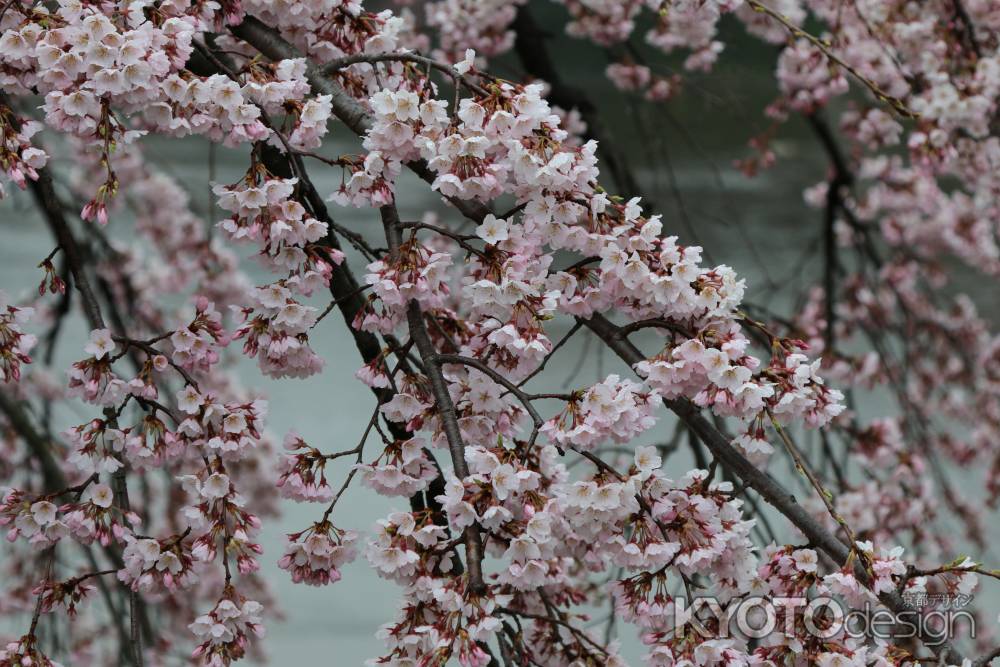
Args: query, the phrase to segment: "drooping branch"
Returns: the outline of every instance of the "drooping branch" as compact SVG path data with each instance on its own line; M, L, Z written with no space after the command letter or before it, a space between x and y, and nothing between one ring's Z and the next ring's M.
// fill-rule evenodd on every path
M741 479L745 486L752 488L781 513L816 545L840 564L848 563L851 550L810 515L781 484L752 464L730 444L729 440L701 414L700 410L686 398L665 400L666 405L702 440L719 461ZM316 90L331 95L333 112L358 134L365 133L370 126L370 120L362 106L334 82L320 75L315 65L309 64L310 80ZM233 33L269 57L276 58L299 57L298 53L274 31L255 20L249 19L240 26L233 28ZM621 358L631 366L647 358L603 316L596 315L582 322L601 338ZM383 207L383 220L388 235L395 234L397 247L400 242L398 214L393 206ZM936 654L961 661L961 655L948 643L936 644L934 638L921 637ZM895 592L881 594L880 599L893 611L916 611ZM463 203L458 209L470 219L481 220L485 209L481 207L472 210ZM418 330L423 327L422 314L417 306L411 318L411 337L416 324ZM440 409L452 403L442 379L443 396L436 395ZM436 354L428 336L421 354L426 360ZM871 578L855 560L855 571L860 580L867 582ZM462 442L455 423L456 444ZM422 343L414 337L419 350Z
M7 393L0 390L0 411L17 434L28 447L31 455L38 463L41 469L43 486L50 493L70 488L70 484L52 451L51 443L35 426L25 408ZM108 587L102 579L97 584L119 636L120 644L123 651L131 656L134 652L130 649L131 635L124 625L122 617L117 610ZM124 566L121 555L115 547L109 545L103 549L116 571ZM93 570L99 570L97 561L90 548L80 544L80 547Z
M80 294L84 312L92 329L105 329L106 325L97 299L85 270L80 248L74 237L57 198L51 174L47 167L39 170L39 179L29 182L32 192L56 241L63 250L74 284Z
M62 250L75 286L80 295L85 315L92 329L107 329L99 303L86 273L83 252L71 229L55 192L52 175L47 167L37 169L38 177L30 182L31 191L55 239ZM142 604L136 591L128 588L127 593L130 601L131 645L131 659L137 667L143 667L142 632L144 626L148 629L148 622L141 610ZM122 465L111 477L116 502L126 517L130 510L125 474L127 470ZM117 427L117 414L109 406L104 412L106 420L113 427ZM117 568L122 566L121 556L113 549L108 552ZM0 91L0 104L8 104L6 99Z
M840 566L851 563L852 550L822 525L799 504L793 495L771 476L755 466L733 447L725 436L708 421L691 401L685 398L664 399L664 404L688 425L721 463L739 477L746 486L753 489L766 501L783 515L809 539L811 543L828 554ZM582 321L624 361L632 366L646 359L645 355L626 338L615 325L598 313L590 318ZM922 631L920 638L937 656L960 662L965 658L948 642L936 643L940 640ZM906 602L897 591L880 593L879 599L888 608L897 613L919 614L919 610ZM866 583L870 581L870 576L858 559L854 559L854 573L859 580Z
M846 71L869 90L878 100L887 104L891 109L904 118L918 118L917 114L907 106L903 100L889 94L876 83L864 75L857 69L831 50L829 46L822 40L796 25L786 16L757 0L747 0L747 4L755 11L768 16L778 23L794 37L804 39L816 48L833 63Z
M333 301L331 305L340 311L357 350L365 364L375 363L383 357L383 349L378 339L373 333L356 328L353 324L367 305L364 291L346 261L332 265L329 288ZM333 221L322 199L309 179L304 166L300 162L298 172L302 177L302 202L318 220L332 225ZM297 157L281 153L265 145L262 155L272 172L289 178L293 173L292 162ZM431 490L427 494L419 493L410 499L411 507L435 507L437 503L434 497L437 493ZM400 441L410 440L414 436L399 424L389 421L388 427L393 437ZM395 394L391 387L381 388L373 387L372 391L381 406L391 400ZM341 247L336 235L331 228L323 242L329 247L339 251ZM407 347L392 339L389 346L398 353ZM405 352L400 356L399 363L405 370L407 363ZM435 480L431 488L436 489L443 485L443 480Z
M441 368L442 362L430 337L423 319L423 312L418 302L412 300L407 307L407 321L409 332L426 369L439 416L448 444L454 470L461 481L470 475L465 456L465 446L458 423L454 405ZM483 548L481 536L477 527L473 524L466 528L463 535L465 546L470 588L478 593L485 587L482 570ZM397 258L402 242L401 222L395 204L381 206L380 211L391 258Z
M827 355L833 353L836 296L834 276L837 266L834 227L838 213L861 238L863 256L878 270L885 264L874 241L871 227L858 220L848 202L849 190L855 183L856 177L847 157L834 132L822 114L816 113L805 114L805 118L829 158L833 173L829 181L824 215L825 235L825 278L824 287L827 324L825 334ZM905 423L907 430L914 433L913 440L921 452L932 464L928 468L941 488L946 504L971 527L970 517L956 496L939 462L938 452L930 445L929 433L932 428L926 415L913 404L905 389L906 383L894 368L897 364L891 358L890 349L881 338L884 331L872 327L861 326L877 353L898 403L910 418ZM895 297L898 307L906 318L914 317L907 305L907 298L891 279L884 282ZM901 340L908 340L904 332Z
M459 479L463 480L469 476L469 466L465 459L465 445L455 412L455 408L441 369L441 361L425 325L423 312L416 301L411 301L406 311L406 319L410 334L426 370L445 436L448 441L448 450L451 455L451 462ZM483 572L483 545L479 530L475 525L469 525L464 532L466 566L469 570L469 587L478 592L484 589ZM402 240L399 215L394 204L387 204L379 209L391 258L397 257Z
M92 329L104 329L105 325L98 301L84 269L84 262L80 248L75 239L55 191L52 175L47 166L37 170L38 178L29 181L29 187L55 239L65 258L74 283L82 298L84 312ZM0 90L0 106L11 108L10 101L4 92ZM17 123L12 117L11 122Z
M373 333L356 328L353 324L365 308L367 301L362 287L345 261L332 265L329 288L333 301L331 305L339 309L355 344L365 364L373 363L383 357L382 345ZM261 151L262 157L272 173L288 178L294 176L299 178L301 202L317 220L328 224L328 234L321 242L337 252L342 250L337 237L337 227L323 200L310 179L300 156L289 152L282 153L268 145L263 145ZM443 489L444 479L439 475L431 483L426 493L421 492L410 498L411 507L415 509L439 507L436 497ZM352 130L351 119L358 118L359 106L349 95L337 95L342 116L338 115ZM216 54L209 44L204 50L207 59L217 67L229 70L224 54ZM402 441L411 439L413 435L399 424L389 421L388 427L393 437ZM372 387L380 406L391 400L396 393L391 388ZM278 37L262 39L261 44L273 44L274 49L293 49ZM269 29L252 19L248 19L248 29L255 35ZM406 348L391 336L386 336L386 342L399 356L399 350ZM315 72L311 63L310 83L315 86L314 79L325 81L323 76ZM398 360L402 368L407 369L405 354ZM426 451L427 456L433 460L433 453ZM363 117L365 113L362 107L359 111Z
M100 307L85 271L80 247L59 207L54 190L51 175L47 169L41 169L37 181L32 182L32 189L40 206L44 211L52 233L64 251L75 286L80 293L83 307L92 328L105 330L106 326ZM142 646L143 627L149 623L141 609L143 605L136 590L128 587L131 659L137 667L143 667L144 661ZM126 477L127 469L123 466L110 475L115 501L125 517L131 512ZM113 428L117 428L117 416L111 407L104 410L106 420ZM121 557L116 555L116 567L122 567Z

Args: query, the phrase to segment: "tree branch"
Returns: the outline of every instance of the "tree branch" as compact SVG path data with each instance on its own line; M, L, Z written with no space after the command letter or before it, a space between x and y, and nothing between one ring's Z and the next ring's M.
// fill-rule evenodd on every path
M699 409L686 398L664 401L702 440L719 460L784 515L816 545L842 565L848 561L850 550L800 506L791 494L772 478L758 469L730 445L728 439L700 414ZM411 304L408 314L411 335L428 369L457 474L467 469L464 459L464 446L453 411L454 407L439 367L430 361L437 354L426 330L419 305ZM333 113L359 135L365 134L373 122L364 107L341 87L324 76L318 68L307 60L307 76L316 91L331 95ZM249 16L242 24L231 28L232 33L272 59L296 58L302 56L276 32ZM618 332L617 327L602 316L596 315L582 323L595 333L625 361L632 365L647 358ZM392 204L380 209L391 249L397 248L401 242L398 213ZM477 531L473 530L474 538L465 541L471 576L473 567L479 568L482 554L481 539ZM484 206L451 199L452 203L469 219L481 221L488 211ZM880 600L894 611L916 612L898 593L882 593ZM962 656L947 642L935 645L935 638L922 637L936 655L947 656L960 662ZM809 37L782 17L754 0L750 0L752 7L770 15L801 36ZM431 182L434 176L424 162L407 165L424 180ZM869 582L869 575L857 562L854 570L862 581ZM903 114L910 113L901 103L883 94L880 99L900 104L896 110ZM835 57L823 48L828 57Z
M407 307L407 321L410 335L424 364L431 386L438 412L447 441L456 475L462 481L470 475L465 455L465 446L458 423L453 401L441 369L442 362L432 342L423 319L423 314L418 302L412 300ZM485 587L482 571L483 548L481 535L474 524L465 528L464 537L470 589L480 593ZM394 203L380 207L381 215L391 258L395 259L398 255L402 240L401 223Z
M720 431L713 426L700 412L699 408L686 398L664 399L664 404L689 426L720 462L740 478L746 486L754 489L760 496L788 519L817 547L823 550L840 566L848 563L851 550L804 509L790 492L768 474L760 470L735 449ZM582 321L624 361L632 366L647 358L643 353L619 333L618 327L599 314ZM948 642L938 643L941 639L921 632L920 639L938 656L961 662L965 658ZM893 612L921 613L906 602L898 592L893 591L880 594L878 599ZM854 560L854 575L867 585L871 577L859 561Z
M333 81L317 66L307 58L307 78L314 91L331 96L331 104L334 114L357 135L364 136L372 125L372 117L364 107L342 87ZM275 31L254 18L247 16L241 25L229 27L232 34L249 44L266 56L274 60L302 58L301 54ZM481 221L490 211L478 202L462 200L452 197L447 197L449 202L469 218ZM407 167L423 180L431 184L437 177L424 161L407 162Z

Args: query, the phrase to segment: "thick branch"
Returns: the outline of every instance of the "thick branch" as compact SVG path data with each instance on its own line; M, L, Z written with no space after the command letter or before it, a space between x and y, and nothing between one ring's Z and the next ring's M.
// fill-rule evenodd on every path
M701 440L721 463L735 473L739 478L788 519L817 547L823 550L840 565L848 564L851 550L804 509L790 492L768 474L760 470L732 446L726 437L703 416L698 407L686 398L664 399L664 404L680 418ZM644 354L622 335L618 327L599 314L582 322L608 345L622 360L632 366L647 358ZM948 642L938 644L939 638L921 634L921 640L937 655L960 663L963 658ZM883 593L879 597L880 601L893 612L920 613L908 603L896 591ZM856 558L854 564L855 575L862 582L870 582L870 575Z
M46 168L38 169L38 180L29 182L32 192L43 213L51 232L62 249L75 285L81 295L85 315L92 329L102 329L106 328L94 291L84 270L84 264L79 247L66 220L54 190L53 181L50 171Z
M785 516L817 546L841 564L847 563L851 550L806 512L789 492L770 476L758 469L730 445L728 439L700 414L699 409L686 398L664 401L704 442L718 459ZM464 458L464 447L454 413L454 407L438 365L432 361L437 353L427 333L419 306L412 303L407 314L411 337L426 364L457 474L467 470ZM316 66L310 63L306 75L316 91L331 95L334 114L361 136L371 127L371 119L362 105L337 84L323 76ZM247 18L242 25L230 28L234 34L272 59L298 58L302 56L275 31L252 18ZM620 358L632 365L647 358L619 332L617 327L599 314L582 321L614 350ZM482 545L478 531L472 529L473 538L466 541L471 580L481 582ZM381 208L390 248L398 248L400 241L399 219L394 204ZM450 199L451 203L469 219L482 220L488 210L481 205ZM883 603L895 612L915 612L897 592L880 595ZM934 653L961 662L961 656L949 643L935 644L935 639L922 637ZM434 176L424 162L407 165L424 180L432 183ZM752 2L755 8L768 14L800 33L797 27L787 25L787 20L757 2ZM902 103L882 93L879 97L889 102L900 114L911 114ZM856 561L855 572L862 581L869 581L868 573ZM824 50L828 57L836 58Z
M465 453L465 446L459 427L454 405L441 368L442 363L427 330L419 303L411 300L407 309L407 320L410 336L416 347L426 369L443 429L447 440L452 461L457 477L463 481L469 474ZM483 548L481 536L475 525L469 525L464 532L464 537L470 586L474 591L481 591L484 587L482 570ZM394 203L380 208L387 241L392 259L397 258L402 240L401 223Z

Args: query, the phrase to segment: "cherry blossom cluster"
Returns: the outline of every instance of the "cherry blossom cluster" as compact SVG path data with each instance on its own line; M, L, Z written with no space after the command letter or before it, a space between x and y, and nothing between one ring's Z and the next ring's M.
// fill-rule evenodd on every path
M690 51L683 65L690 70L711 69L723 48L723 42L715 39L718 22L723 14L731 12L744 5L743 0L711 0L707 2L683 2L664 3L657 0L631 0L627 2L561 0L572 16L572 21L567 24L565 32L576 37L587 38L602 46L609 46L627 41L637 26L641 11L644 7L659 13L654 26L645 35L645 41L665 53L670 53L677 49L685 49Z
M139 538L130 535L125 538L126 543L122 553L124 566L118 573L118 578L134 590L147 593L162 589L170 591L191 586L197 581L192 554L184 541L184 535L173 536L162 540L147 538Z
M507 596L480 595L468 589L461 578L454 578L444 583L425 576L416 582L411 597L399 611L396 622L386 624L378 633L386 642L389 652L377 662L404 662L417 660L423 655L441 662L456 658L459 664L480 667L490 664L490 656L484 648L487 641L496 635L501 625L497 612Z
M327 521L322 521L312 525L309 529L289 535L285 552L278 563L279 567L290 572L293 582L317 586L327 585L339 581L342 576L339 568L355 559L356 553L354 546L358 536L355 532L338 529Z
M856 435L859 450L853 454L858 465L872 471L876 477L845 489L838 494L836 508L854 529L869 535L875 541L889 541L891 535L912 531L915 536L921 536L926 529L927 519L937 512L933 498L933 484L927 477L927 462L925 458L908 451L898 422L894 420L876 420L867 425L864 430ZM933 541L920 539L930 553L934 551Z
M54 611L64 609L67 615L71 618L75 616L81 603L85 601L87 595L93 591L94 587L86 583L80 577L61 582L46 582L33 589L32 593L39 596L41 613L50 613Z
M7 643L0 651L0 667L20 667L24 665L36 665L40 667L62 667L61 663L49 659L40 649L37 645L38 641L32 634L28 634L15 641Z
M374 12L366 10L360 0L323 0L313 3L303 3L286 0L273 3L256 0L239 3L240 8L281 29L295 45L303 51L324 62L343 56L359 53L378 54L395 51L406 38L406 22L403 17L394 15L391 11ZM240 19L234 16L233 22L238 23Z
M399 311L413 300L427 307L433 308L442 306L448 294L448 289L446 281L448 268L451 262L448 254L435 252L414 240L401 247L399 255L389 261L379 260L369 265L366 279L382 303ZM390 328L396 323L389 321Z
M261 439L262 425L267 412L267 402L261 399L240 403L221 403L212 394L202 395L191 385L177 393L178 407L188 415L177 427L178 438L182 444L199 448L207 454L213 454L225 459L236 460L247 457Z
M191 548L191 556L201 562L213 562L219 555L221 546L223 563L228 567L228 558L233 557L241 574L253 573L259 569L258 556L263 552L260 544L253 541L259 532L261 525L260 518L246 509L247 500L236 491L230 477L223 471L211 472L204 470L197 475L185 475L180 480L189 497L190 504L183 509L183 516L194 538Z
M42 548L56 542L68 533L68 528L64 521L58 520L58 506L47 500L39 500L34 502L22 492L16 489L11 489L4 495L2 509L0 516L0 525L7 527L6 539L11 542L23 537L33 544Z
M805 40L799 40L793 45L782 50L777 66L777 75L781 88L781 92L787 99L788 106L795 111L810 113L826 105L833 98L848 92L848 83L845 73L840 69L827 66L825 55Z
M135 513L123 511L120 507L114 505L114 493L108 485L99 483L89 486L82 495L80 502L63 505L60 509L69 532L73 539L83 544L89 544L96 541L103 546L107 546L114 542L123 542L133 526L141 522Z
M91 332L89 341L84 347L84 351L91 357L75 362L69 373L68 392L70 396L76 396L86 401L97 405L108 406L118 403L128 391L127 383L115 375L112 368L113 360L112 356L117 347L109 329L96 329Z
M44 167L48 160L47 153L31 144L31 138L42 129L42 124L34 121L23 122L19 119L14 119L10 110L0 106L0 168L4 178L0 183L0 200L7 194L3 186L5 181L13 182L19 189L25 189L28 180L37 180L38 175L37 169ZM1 46L8 32L0 40Z
M209 367L217 362L219 357L219 348L228 345L229 339L222 326L221 315L215 308L215 304L202 295L195 300L195 316L186 326L179 328L169 336L173 351L170 359L176 364L187 369Z
M469 5L458 0L438 0L426 4L426 23L433 28L440 37L439 49L434 52L435 56L448 62L460 62L466 55L466 49L472 49L486 58L504 53L513 46L515 35L510 26L514 19L518 6L525 4L526 0L489 0Z
M289 536L278 564L296 582L320 587L339 581L359 550L376 573L402 589L397 616L378 633L387 648L375 665L624 665L619 645L591 627L585 609L613 600L614 614L639 630L649 665L806 663L824 665L907 665L912 647L839 636L817 641L799 610L787 611L797 633L757 642L672 629L678 592L694 586L724 600L832 594L856 605L908 592L970 593L982 568L970 558L951 559L959 542L927 525L948 509L975 539L985 535L978 512L940 473L941 460L985 470L993 503L1000 497L1000 341L966 298L937 299L951 255L989 275L998 275L996 110L1000 104L1000 12L987 1L864 2L848 7L821 0L562 0L568 33L610 52L606 74L618 90L659 103L683 91L687 74L670 73L643 54L683 52L685 70L711 71L725 52L719 24L730 13L753 36L777 48L770 130L751 140L769 165L779 158L767 145L787 119L803 114L829 153L832 173L805 193L806 204L825 211L828 284L807 293L795 318L758 318L738 272L681 241L638 193L610 191L598 164L615 162L587 101L562 110L548 100L569 97L561 83L494 78L485 63L518 46L533 7L523 0L432 0L423 13L366 10L360 0L32 4L14 0L0 10L0 172L41 200L59 246L38 266L45 274L33 307L0 303L0 373L13 390L0 415L0 451L7 460L9 430L30 445L17 473L0 466L0 525L18 546L2 578L25 583L0 606L73 614L101 575L116 574L119 602L139 629L143 609L155 609L160 639L130 635L113 660L133 649L159 665L171 644L194 639L196 664L222 667L253 652L270 598L260 579L260 530L277 497L328 504L323 515ZM338 306L363 357L357 374L379 405L358 447L327 455L292 432L279 456L264 432L267 401L235 384L227 345L235 339L271 378L305 378L324 369L309 340ZM192 211L191 196L143 157L151 138L191 136L247 153L249 165L238 182L212 185L213 202L229 216L212 227ZM534 392L546 363L582 327L616 352L639 379L608 372L565 393ZM89 335L63 386L30 360L31 326L46 326L54 348L71 296L82 301ZM355 479L383 497L408 500L361 536L338 501ZM699 469L666 476L677 442L639 447L670 408L686 420ZM806 481L802 512L785 508L792 493L753 469L769 464L779 440ZM36 615L27 634L0 651L0 665L54 664L39 652L37 633L62 632ZM806 546L775 543L749 488L806 532L826 531ZM452 208L412 216L397 185L411 169ZM116 563L111 571L64 572L71 539ZM322 202L379 211L383 229L347 230ZM876 420L855 409L857 389L885 391L902 417ZM329 158L332 117L361 136L360 153ZM45 171L58 143L40 135L38 117L77 157L69 174ZM240 269L240 243L273 275L256 287ZM111 626L78 614L79 634L110 635ZM66 648L74 665L99 663L79 640ZM340 184L308 177L314 162L339 169ZM329 463L344 455L354 463L338 488ZM358 277L340 247L344 240L365 258ZM57 437L64 408L89 412ZM37 554L50 549L51 571L39 585ZM61 250L74 292L51 262ZM828 547L844 533L848 557ZM807 457L791 439L806 429Z
M104 546L124 540L130 524L138 521L137 515L123 513L119 508L113 506L114 494L107 484L92 484L84 489L79 500L58 506L46 497L32 501L24 492L13 488L5 494L0 512L0 526L10 526L5 537L12 542L22 537L35 548L40 550L55 544L67 536L84 544L91 544L95 540Z
M30 364L32 360L29 354L37 339L23 330L23 325L32 317L33 309L29 307L18 307L9 303L6 293L0 291L0 375L5 383L20 381L22 364Z
M80 470L87 473L99 472L114 473L124 465L121 456L125 442L125 432L111 426L104 420L96 419L68 430L65 434L74 451L68 460Z
M333 491L326 478L325 468L328 457L315 448L310 446L294 432L289 432L285 437L284 448L288 453L283 456L279 465L279 475L276 484L282 497L302 502L329 502L333 497Z
M379 519L365 548L364 555L380 576L402 583L416 580L422 574L430 571L451 569L451 557L447 550L441 548L447 537L446 529L433 521L431 514L425 511L420 513L406 512L394 512L383 519Z
M678 75L654 77L649 67L627 62L610 64L606 69L606 75L615 87L622 91L635 92L642 92L645 99L654 102L661 102L671 98L677 93L682 80Z
M233 336L244 340L244 353L257 357L261 370L275 377L304 377L322 370L322 361L309 346L308 330L317 322L318 309L301 303L296 297L308 297L316 290L328 286L332 267L343 261L343 253L318 242L326 237L329 226L308 215L304 207L293 196L298 180L270 177L263 165L253 167L241 182L234 186L216 186L214 190L219 197L219 206L235 215L219 225L234 240L255 240L260 246L260 258L274 271L288 274L283 279L252 291L253 297L242 312L246 322Z
M423 439L416 438L405 441L396 441L387 446L376 460L369 464L360 464L356 467L361 471L362 482L383 496L401 496L410 497L423 490L437 477L438 473L425 452L425 445Z
M868 648L853 638L829 633L829 619L812 615L800 606L783 606L777 610L777 620L785 627L804 627L801 631L794 633L794 639L786 635L775 639L768 638L754 653L759 659L779 661L804 654L817 664L837 664L842 661L848 664L867 664L869 659ZM807 599L812 592L830 593L819 572L817 553L811 549L800 549L770 545L765 551L758 571L759 585L770 594L797 599ZM811 637L804 629L806 622L820 629L829 637ZM807 638L805 642L798 641L799 634ZM850 578L850 574L838 573Z
M315 139L324 132L316 126L324 119L321 102L301 105L301 100L308 88L304 80L305 66L302 60L285 60L268 67L255 67L250 70L243 85L226 74L216 74L206 77L196 77L187 72L175 73L163 81L163 100L147 107L144 114L149 123L159 132L174 136L193 134L205 135L211 139L229 144L257 141L268 138L272 133L265 123L264 114L280 110L284 104L300 103L302 119L301 128L296 123L297 143L312 145Z
M211 611L196 618L190 626L190 630L201 643L195 649L192 656L198 663L207 667L215 667L228 664L245 656L251 636L263 636L264 630L260 620L263 608L259 602L247 599L236 592L232 587L227 585L222 597Z
M10 24L3 34L7 85L22 89L36 89L45 98L46 124L101 148L104 180L80 214L86 219L107 223L107 203L118 192L118 181L111 163L111 155L117 143L129 144L143 132L129 129L118 115L135 113L157 99L167 76L184 65L192 50L193 25L174 16L159 23L146 20L141 11L134 12L118 25L102 12L86 7L63 5L55 12L17 9L24 20L19 25L10 17Z
M618 442L627 442L652 427L655 422L654 412L660 403L660 397L653 391L646 390L640 383L610 375L602 382L591 387L578 398L569 401L564 413L546 423L542 430L552 442L565 447L573 446L587 449L609 439Z

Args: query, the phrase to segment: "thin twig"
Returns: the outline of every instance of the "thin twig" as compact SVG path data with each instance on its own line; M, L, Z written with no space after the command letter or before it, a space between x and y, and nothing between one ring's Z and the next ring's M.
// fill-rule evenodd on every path
M908 108L902 100L889 94L874 82L863 75L854 67L835 54L823 40L803 30L790 21L787 17L780 13L756 0L747 0L747 4L757 12L765 14L778 22L789 31L793 37L805 39L824 54L827 58L838 65L849 73L866 87L881 101L885 102L897 113L906 118L917 119L920 115Z
M552 348L549 352L542 360L540 364L526 377L516 384L518 388L523 387L529 381L540 373L546 366L548 362L561 347L566 344L573 335L584 326L577 320L571 328Z

